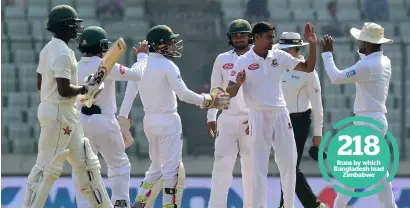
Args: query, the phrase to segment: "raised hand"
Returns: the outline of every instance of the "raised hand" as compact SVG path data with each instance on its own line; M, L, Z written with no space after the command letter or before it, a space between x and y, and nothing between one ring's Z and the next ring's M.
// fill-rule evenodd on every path
M243 71L239 72L236 78L236 83L241 85L242 84L244 83L246 79L246 74L244 69Z
M317 42L317 37L315 33L313 24L312 24L308 22L305 24L304 31L304 38L308 43L312 44L316 44Z
M133 50L136 56L137 55L140 53L148 53L148 50L150 46L149 46L147 41L145 40L141 42L140 41L137 47L133 47Z
M325 52L333 52L334 48L333 45L333 41L332 37L328 35L324 35L322 39L321 40L322 51Z

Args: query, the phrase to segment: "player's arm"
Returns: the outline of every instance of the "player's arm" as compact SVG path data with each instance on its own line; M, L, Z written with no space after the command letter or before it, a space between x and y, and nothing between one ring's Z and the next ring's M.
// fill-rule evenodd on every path
M133 48L133 50L137 57L137 62L133 64L131 68L126 67L120 64L115 64L112 70L107 77L107 79L117 80L122 81L128 81L130 80L139 81L144 73L146 69L148 56L147 54L148 46L144 45L141 45L137 47L139 48Z
M127 119L132 108L132 105L136 96L138 93L138 82L134 81L128 81L123 100L120 108L119 115Z
M62 55L52 60L51 66L54 73L54 77L56 78L58 93L63 97L72 97L76 96L80 94L85 94L87 91L85 87L83 86L75 86L70 83L71 76L71 72L70 68L71 60L69 56L70 55Z
M332 52L324 52L323 54L322 52L322 57L325 69L333 85L334 84L345 84L354 83L358 81L366 81L370 79L371 79L371 73L370 69L366 66L365 62L361 61L358 62L354 65L344 70L339 70L335 64L334 61Z
M218 87L221 87L223 84L223 78L221 70L221 62L219 58L220 57L217 57L214 63L211 76L211 89ZM207 122L216 121L216 117L218 112L218 109L209 109L207 113Z
M200 106L201 106L205 105L205 101L206 101L204 96L196 93L188 89L181 76L178 67L174 65L173 64L167 72L166 76L169 83L171 87L176 94L180 100L188 103L193 104Z
M316 58L316 44L310 44L309 47L309 55L305 62L300 62L293 68L296 70L306 72L312 72L315 70Z
M315 71L310 74L309 75L309 79L307 85L307 90L310 102L312 106L313 130L313 136L322 136L323 120L323 109L321 93L321 87L318 74L316 71Z
M241 68L241 64L240 59L241 61L240 57L235 63L230 75L230 80L227 87L226 92L229 93L229 94L231 98L236 96L239 90L243 83L244 82L238 82L238 74L241 73L244 75L245 72L240 70Z

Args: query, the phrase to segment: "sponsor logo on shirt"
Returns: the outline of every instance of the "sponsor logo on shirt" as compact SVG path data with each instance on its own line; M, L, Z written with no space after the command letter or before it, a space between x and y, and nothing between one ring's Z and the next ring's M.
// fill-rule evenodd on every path
M273 59L272 62L271 66L276 67L278 66L278 63L276 59Z
M353 71L346 72L346 77L348 78L352 77L356 75L356 71L355 70L351 70Z
M251 70L255 70L259 68L259 64L252 64L248 66L248 69Z
M293 75L291 77L292 79L296 79L299 80L301 78L299 76Z
M233 63L227 63L223 65L223 69L228 70L228 69L232 69L234 65Z
M236 71L234 70L231 71L231 76L234 76L236 73Z
M124 74L125 72L125 71L124 67L120 64L119 68L120 74Z

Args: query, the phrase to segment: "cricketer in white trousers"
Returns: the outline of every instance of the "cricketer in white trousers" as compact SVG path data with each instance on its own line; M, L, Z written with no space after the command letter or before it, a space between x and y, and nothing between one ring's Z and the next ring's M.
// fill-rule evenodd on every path
M268 168L271 148L275 151L275 160L278 166L281 177L281 181L284 197L284 204L286 208L293 208L294 204L296 177L296 168L297 154L295 141L289 114L283 94L281 85L283 72L284 74L286 69L293 70L301 61L295 58L283 51L275 49L269 51L266 59L259 56L252 49L238 58L234 65L234 69L229 80L235 84L238 73L245 71L246 77L245 81L242 85L244 99L246 104L250 108L249 117L249 131L251 143L252 177L252 207L257 208L267 208L266 192Z
M146 199L150 197L151 187L161 179L163 180L163 205L177 204L182 196L183 188L183 181L179 181L178 173L182 167L182 149L183 141L181 120L177 110L177 105L176 94L180 100L200 106L203 105L205 101L204 97L189 90L182 79L180 73L179 68L170 60L158 53L150 52L148 56L147 68L141 80L137 82L128 81L124 99L121 107L119 116L128 117L134 99L138 91L140 92L140 98L144 107L145 115L143 121L144 131L149 144L149 156L151 160L151 165L146 173L138 193L138 197ZM165 189L177 189L176 194L167 194Z
M115 82L117 81L140 80L146 68L147 57L147 53L141 53L137 55L137 62L130 68L124 66L120 64L115 64L113 68L104 81L104 88L100 93L93 103L101 109L101 114L86 115L81 112L81 123L83 126L85 135L90 141L91 146L95 154L100 153L106 162L108 169L108 179L110 183L112 192L111 201L112 205L121 205L126 201L126 207L130 207L129 187L130 185L130 174L131 166L128 157L125 152L125 146L118 122L115 116L117 110ZM103 58L96 56L91 57L82 57L77 65L78 68L79 80L84 80L86 76L96 71ZM76 195L77 207L86 208L91 207L86 199L80 193L79 187L76 187ZM83 105L78 100L77 105L80 109ZM72 177L75 178L75 173Z
M344 70L339 71L334 62L332 52L326 52L322 53L324 65L330 79L333 84L356 84L356 94L354 106L354 113L358 116L364 116L372 118L384 125L384 129L377 129L384 135L386 134L388 127L388 123L385 114L387 110L385 103L388 95L388 89L392 71L389 57L383 55L383 51L379 51L368 55L368 56L359 53L361 59L354 65ZM385 187L382 191L378 193L378 198L383 208L396 208L395 199L392 189L392 183L385 181L389 173L387 172L385 177L379 183ZM346 196L338 193L334 203L334 208L345 208L351 198L350 196ZM362 122L355 122L354 125L363 125L374 126L370 124ZM344 189L352 191L355 190L347 187L346 187Z
M84 137L83 131L80 121L80 115L75 106L76 97L62 97L58 92L56 78L64 78L69 80L72 85L78 86L77 63L74 52L62 40L52 37L49 43L41 50L39 63L37 71L42 77L40 94L41 102L38 108L38 117L41 129L38 147L38 153L36 162L28 177L27 184L27 188L23 203L23 207L38 208L43 207L46 201L51 188L54 183L59 177L63 169L63 165L66 159L70 164L77 175L76 184L81 188L81 192L92 205L94 207L101 205L98 201L102 202L103 208L108 207L113 207L109 203L109 198L100 174L100 164L98 158L91 149L88 139Z
M252 179L250 173L251 170L250 145L251 138L245 132L248 125L243 123L248 120L248 115L249 109L246 108L243 98L242 88L237 95L231 99L229 108L223 111L217 120L217 132L215 142L214 161L212 175L212 182L210 198L208 208L226 208L229 189L232 183L233 176L232 173L239 152L240 157L243 188L243 208L252 208L251 199L251 183ZM230 75L235 62L238 57L237 53L233 50L221 54L215 59L211 77L211 88L221 86L225 89L228 85ZM216 120L218 109L209 109L207 117L208 122Z

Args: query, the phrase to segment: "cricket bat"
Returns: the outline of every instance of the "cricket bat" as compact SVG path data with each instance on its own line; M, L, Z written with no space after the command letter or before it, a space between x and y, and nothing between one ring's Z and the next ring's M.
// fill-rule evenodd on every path
M94 74L93 76L95 83L95 85L100 86L111 71L115 64L119 61L120 57L124 54L127 48L123 38L120 38L113 43L103 57L98 69L97 70ZM98 88L96 88L94 92L90 92L80 99L80 102L84 103L89 109L92 106L95 96L98 92Z

